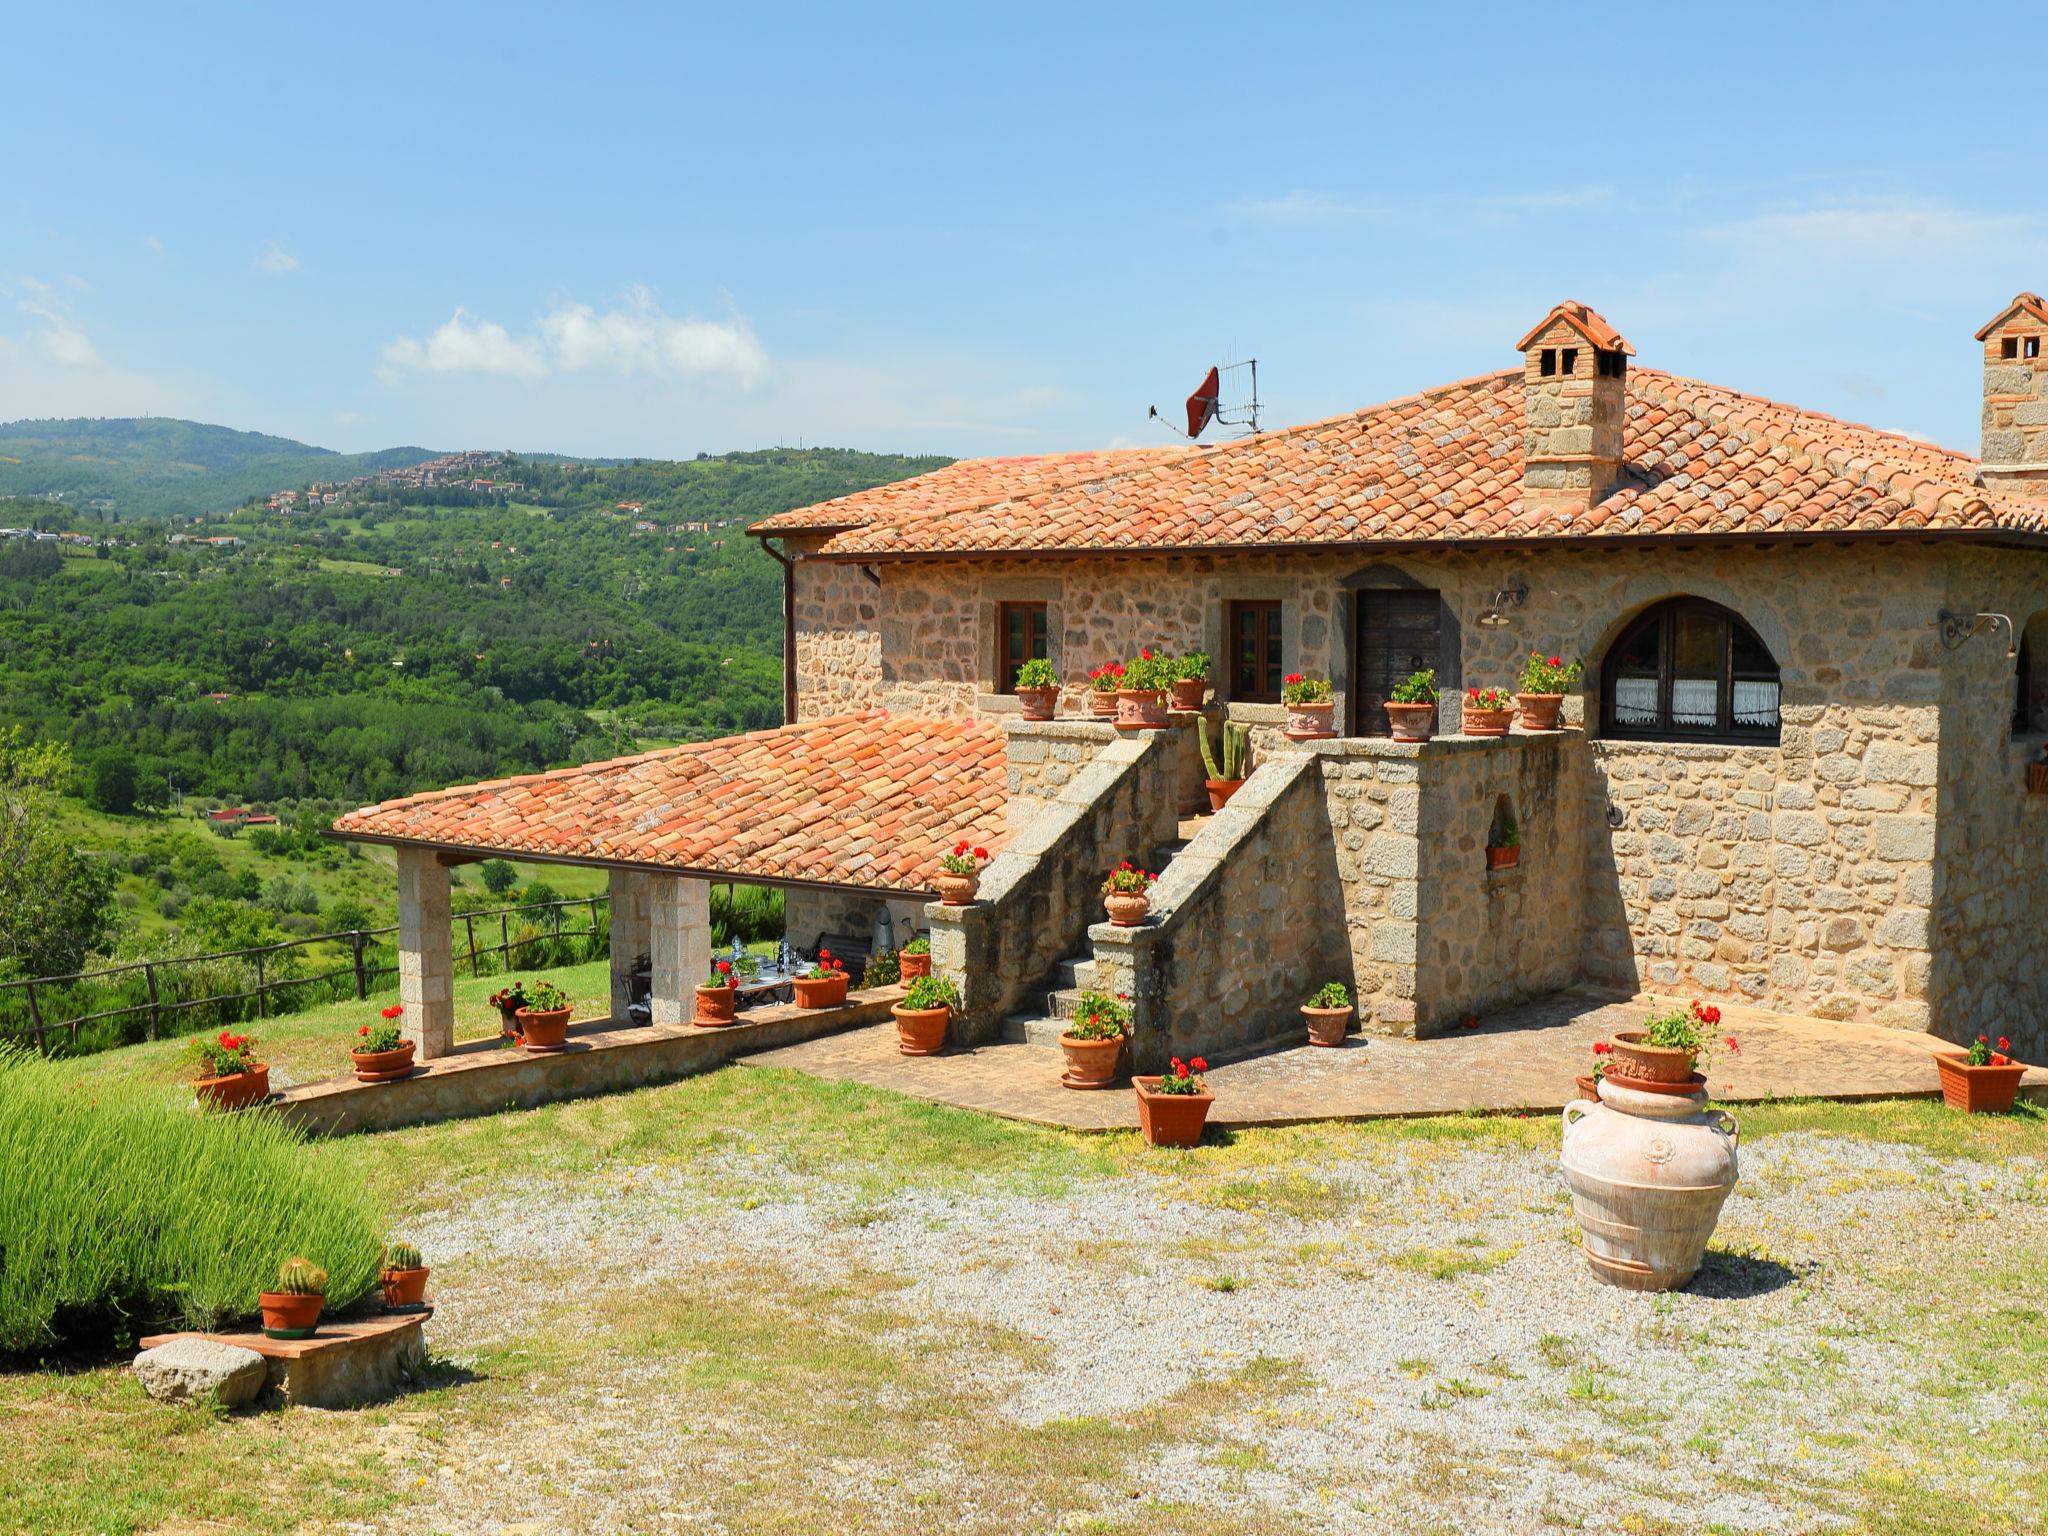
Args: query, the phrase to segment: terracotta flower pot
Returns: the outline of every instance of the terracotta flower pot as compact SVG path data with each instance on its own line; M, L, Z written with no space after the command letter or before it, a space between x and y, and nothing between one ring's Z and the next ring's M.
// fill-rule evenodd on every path
M1306 1020L1310 1045L1325 1047L1341 1047L1346 1036L1350 1020L1355 1010L1349 1005L1338 1008L1322 1008L1304 1005L1299 1010Z
M1036 688L1017 688L1014 693L1021 703L1021 717L1026 720L1047 721L1054 719L1055 706L1059 690L1056 685Z
M1186 679L1177 681L1171 686L1171 704L1173 709L1185 711L1199 711L1203 706L1207 690L1207 679Z
M1335 735L1332 725L1335 705L1334 700L1318 703L1290 704L1285 706L1287 713L1286 723L1283 733L1289 740L1329 739Z
M1115 690L1105 690L1091 688L1088 695L1088 712L1092 717L1105 718L1114 718L1119 712L1118 696Z
M519 1013L524 1049L536 1052L558 1050L564 1048L572 1007L543 1011L522 1008Z
M1515 697L1521 713L1521 723L1525 730L1555 730L1560 728L1560 717L1564 698L1563 694L1539 694L1517 693Z
M520 1039L521 1029L518 1018L518 1008L511 1006L501 1006L499 1010L501 1018L501 1038L512 1040Z
M905 953L900 956L900 980L906 983L912 980L931 975L931 957L930 953Z
M848 980L844 973L836 973L829 977L816 979L799 977L792 982L796 1006L806 1009L820 1009L840 1006L846 1001Z
M309 1336L315 1329L324 1306L324 1295L260 1292L258 1297L264 1332L274 1337L293 1338Z
M1631 1088L1647 1084L1681 1085L1690 1083L1694 1075L1694 1063L1690 1054L1683 1050L1648 1045L1643 1030L1618 1031L1612 1041L1613 1050L1606 1074L1609 1081L1625 1081Z
M1241 778L1227 780L1205 779L1205 787L1209 797L1212 811L1219 811L1225 807L1231 798L1243 785L1245 781Z
M203 1076L193 1081L193 1089L202 1106L222 1110L238 1109L265 1099L269 1096L268 1066L254 1063L246 1072L213 1077Z
M1156 1076L1139 1076L1132 1079L1137 1098L1141 1131L1148 1144L1157 1147L1193 1147L1201 1141L1208 1112L1214 1101L1213 1093L1183 1094L1163 1094L1155 1091L1160 1078Z
M1104 903L1110 923L1120 927L1136 927L1143 923L1149 908L1149 899L1145 894L1112 892L1104 896Z
M1063 1032L1058 1039L1066 1062L1061 1081L1066 1087L1076 1089L1100 1089L1113 1086L1124 1044L1122 1036L1106 1040L1086 1040Z
M1589 1075L1581 1075L1574 1078L1580 1099L1591 1102L1599 1103L1598 1080Z
M978 888L978 875L959 875L941 872L932 876L932 885L942 905L957 907L969 906L975 901Z
M697 985L692 1023L704 1027L718 1027L736 1022L737 986L721 986Z
M2028 1067L2016 1061L2005 1065L1971 1066L1963 1053L1942 1052L1935 1055L1944 1102L1951 1108L1967 1113L2002 1113L2012 1109L2021 1080Z
M1393 741L1418 742L1430 740L1435 732L1437 709L1436 704L1404 703L1388 702L1384 707L1389 718Z
M1133 690L1121 689L1117 691L1118 710L1115 724L1119 730L1128 730L1167 728L1171 724L1163 690Z
M425 1287L430 1271L430 1267L422 1266L416 1268L383 1270L380 1274L380 1285L386 1307L391 1309L419 1307L423 1303Z
M950 1008L944 1005L931 1009L912 1009L897 1004L890 1009L897 1026L900 1054L907 1056L931 1056L943 1051L950 1015Z
M1490 870L1503 870L1517 867L1519 863L1520 849L1519 845L1502 847L1489 847L1485 849L1486 867Z
M2048 794L2048 762L2036 762L2028 765L2028 791L2033 794Z
M1462 734L1473 737L1506 737L1515 711L1509 709L1485 710L1467 706L1462 713Z
M404 1039L396 1049L382 1052L350 1051L356 1080L366 1082L385 1082L398 1080L409 1075L414 1067L415 1042Z

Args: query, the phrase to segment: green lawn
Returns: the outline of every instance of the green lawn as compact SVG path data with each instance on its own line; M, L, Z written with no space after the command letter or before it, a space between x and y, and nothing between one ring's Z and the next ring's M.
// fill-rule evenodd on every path
M117 1359L0 1376L0 1418L18 1427L0 1471L0 1504L21 1531L217 1532L700 1529L730 1531L1257 1533L1543 1529L1656 1533L1830 1529L1921 1536L2040 1531L2048 1504L2048 1190L2043 1116L1961 1117L1925 1101L1743 1107L1746 1205L1723 1216L1724 1274L1786 1272L1752 1291L1646 1298L1582 1285L1530 1343L1503 1317L1580 1271L1568 1212L1554 1186L1555 1119L1456 1117L1238 1132L1185 1155L1148 1150L1133 1136L1060 1134L782 1071L736 1067L632 1093L305 1147L365 1181L436 1266L438 1375L430 1389L351 1414L262 1411L223 1418L149 1403ZM1009 1393L1087 1365L1119 1336L1202 1369L1129 1405L1012 1417ZM307 1076L334 1070L361 1005L342 1005L260 1027L270 1060ZM1325 1376L1398 1305L1451 1326L1419 1328L1366 1384ZM1679 1476L1771 1516L1694 1521L1632 1511ZM160 1043L75 1062L81 1085L119 1072L181 1090L174 1046ZM1560 1501L1526 1523L1494 1506L1540 1472ZM489 1033L488 981L456 984L460 1034ZM599 1001L604 965L557 973L572 996ZM1041 1267L1056 1281L1044 1303L999 1305ZM1487 1168L1518 1172L1498 1191L1474 1181ZM1097 1307L1129 1319L1105 1332L1087 1324ZM1175 1236L1147 1242L1146 1212Z

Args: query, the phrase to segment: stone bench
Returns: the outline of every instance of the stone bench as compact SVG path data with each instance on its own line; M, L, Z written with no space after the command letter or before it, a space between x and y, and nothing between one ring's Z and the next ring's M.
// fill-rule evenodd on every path
M188 1332L157 1335L140 1340L145 1353L178 1340L195 1339L248 1351L263 1357L267 1368L265 1386L278 1389L290 1405L323 1408L349 1408L387 1397L417 1379L427 1359L422 1326L433 1313L431 1306L419 1312L384 1315L356 1320L322 1321L313 1337L301 1340L274 1340L259 1330L202 1333Z

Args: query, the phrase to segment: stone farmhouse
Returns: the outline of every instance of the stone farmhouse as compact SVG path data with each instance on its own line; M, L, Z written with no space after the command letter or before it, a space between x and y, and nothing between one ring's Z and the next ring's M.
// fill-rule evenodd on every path
M708 957L708 883L736 878L785 886L792 943L865 930L885 905L898 932L930 928L936 967L962 985L956 1041L1025 1034L1077 983L1132 995L1134 1066L1153 1071L1169 1052L1244 1053L1297 1033L1300 997L1328 978L1352 985L1365 1030L1430 1036L1517 1001L1571 986L1716 1001L1963 1038L2005 1032L2024 1055L2048 1051L2048 793L2028 793L2048 713L2048 303L2022 293L1984 326L1982 458L1640 366L1627 339L1585 304L1560 303L1518 342L1516 366L1307 425L1210 445L974 461L767 520L750 530L785 566L788 719L775 731L391 802L345 816L338 834L399 846L406 1014L428 1055L448 1049L447 865L496 853L610 868L616 999L636 953L652 956L655 1020L683 1022ZM1148 645L1215 656L1209 703L1160 731L1120 732L1085 715L1086 673ZM1561 731L1462 735L1462 690L1512 683L1530 650L1585 660ZM1252 730L1254 771L1228 807L1206 818L1196 733L1227 718ZM1432 666L1444 691L1436 740L1392 742L1382 707L1394 682ZM1096 893L1105 869L1125 856L1161 869L1144 927L1108 927ZM1283 737L1282 677L1327 676L1338 698L1336 739ZM996 851L972 907L926 905L939 857L962 837ZM1028 657L1045 657L1064 681L1058 719L1023 721L1010 684ZM1484 851L1505 823L1519 832L1520 865L1490 871Z

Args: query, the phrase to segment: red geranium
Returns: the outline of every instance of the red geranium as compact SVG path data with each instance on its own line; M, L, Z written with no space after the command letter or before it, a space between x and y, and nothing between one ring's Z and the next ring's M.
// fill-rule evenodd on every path
M380 1016L388 1020L400 1017L404 1011L402 1005L395 1004L384 1008Z

